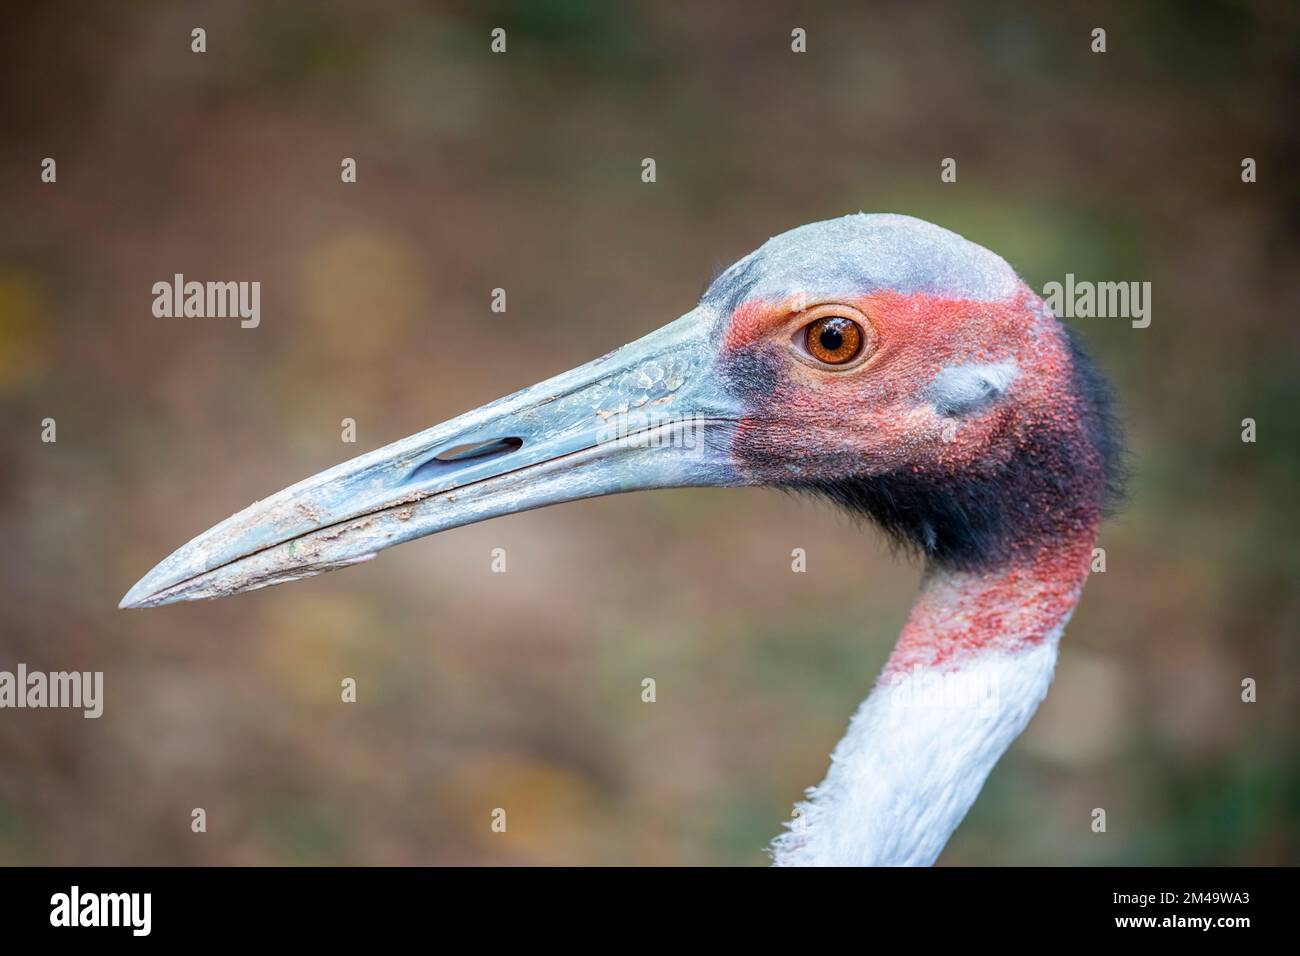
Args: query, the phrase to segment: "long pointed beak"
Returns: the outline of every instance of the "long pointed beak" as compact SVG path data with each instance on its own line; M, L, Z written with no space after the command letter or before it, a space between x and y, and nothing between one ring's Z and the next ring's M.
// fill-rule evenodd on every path
M373 558L379 551L418 537L498 516L578 499L644 489L742 484L730 462L731 434L740 409L714 376L716 319L699 309L651 334L587 364L309 478L247 508L190 541L148 572L120 601L123 608L159 606L180 601L219 597L291 581Z

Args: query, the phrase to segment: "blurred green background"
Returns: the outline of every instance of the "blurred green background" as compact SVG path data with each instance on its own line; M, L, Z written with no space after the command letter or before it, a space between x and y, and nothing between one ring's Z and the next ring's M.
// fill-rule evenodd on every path
M336 3L46 3L8 12L0 44L0 412L1 668L105 670L107 703L98 722L69 711L0 711L0 864L525 863L756 864L869 689L905 616L920 571L827 507L764 490L660 492L567 505L426 538L352 570L229 600L129 613L115 609L125 589L169 551L246 504L316 471L589 359L688 310L716 270L787 227L859 210L908 212L951 228L1005 256L1035 288L1065 277L1152 282L1153 324L1076 319L1124 404L1135 468L1130 503L1102 532L1109 570L1093 578L1065 639L1056 685L1031 727L1000 764L941 863L1285 863L1300 857L1300 760L1297 756L1297 308L1300 304L1296 6L1292 3L1017 7L867 4ZM151 285L173 276L262 281L262 323L153 318ZM509 291L504 321L488 311L493 287ZM358 679L359 703L339 703L341 677ZM508 54L489 53L489 30L507 29ZM44 156L58 159L57 186L38 181ZM342 157L358 159L359 182L339 183ZM958 183L940 184L939 162L958 159ZM1240 703L1242 678L1259 681L1259 703ZM790 573L793 547L807 549L809 574ZM190 833L191 808L207 809L208 833ZM340 443L342 418L357 419L358 444ZM1094 26L1108 29L1108 53L1089 51ZM490 832L492 808L508 809L508 833ZM1240 182L1244 156L1258 160L1259 183ZM640 182L641 158L657 159L658 183ZM1091 808L1107 809L1108 833L1090 832ZM57 419L58 443L40 442L42 418ZM189 51L194 26L207 29L207 54ZM658 703L641 703L642 678L657 679ZM790 52L792 28L807 30L808 53ZM507 549L508 574L489 571L495 547ZM1242 418L1258 421L1258 442L1240 441Z

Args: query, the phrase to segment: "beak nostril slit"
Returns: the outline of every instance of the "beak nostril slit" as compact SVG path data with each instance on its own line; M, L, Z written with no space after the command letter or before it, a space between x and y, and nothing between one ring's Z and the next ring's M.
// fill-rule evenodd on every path
M439 453L432 461L448 463L495 456L515 451L522 447L523 443L522 439L515 437L508 437L488 441L454 446Z
M516 437L506 437L481 442L467 443L449 447L417 467L406 479L406 483L414 482L434 476L471 460L483 460L512 453L523 447L523 439Z

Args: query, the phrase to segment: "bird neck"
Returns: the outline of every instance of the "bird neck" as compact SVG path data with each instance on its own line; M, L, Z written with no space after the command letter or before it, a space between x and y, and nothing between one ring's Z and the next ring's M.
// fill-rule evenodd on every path
M928 865L934 861L975 800L995 763L1026 725L1046 693L1054 672L1059 638L1074 609L1087 574L1096 524L1070 544L1045 547L1034 556L990 570L927 570L918 599L877 685L852 718L847 734L835 749L827 777L797 808L788 830L774 841L773 854L777 865Z

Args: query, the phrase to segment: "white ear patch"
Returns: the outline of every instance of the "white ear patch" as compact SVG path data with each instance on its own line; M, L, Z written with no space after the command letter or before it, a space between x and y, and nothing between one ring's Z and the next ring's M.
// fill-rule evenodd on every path
M1018 368L1014 362L1008 361L999 363L971 363L945 368L936 376L927 393L927 397L939 414L947 416L962 416L979 410L994 402L1004 394L1018 373Z

